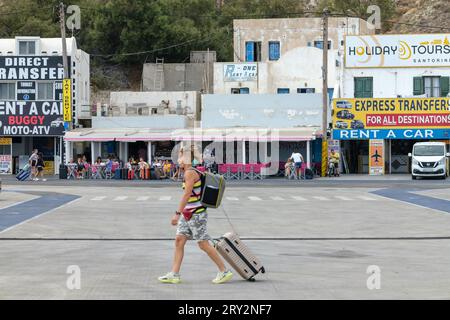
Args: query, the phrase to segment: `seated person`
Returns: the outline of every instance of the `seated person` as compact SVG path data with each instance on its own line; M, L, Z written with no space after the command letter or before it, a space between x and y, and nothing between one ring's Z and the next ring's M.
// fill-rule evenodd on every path
M293 162L291 158L289 158L286 163L285 166L285 177L289 177L291 173L291 170L293 166Z
M80 156L79 158L78 156L77 163L77 177L78 179L82 179L84 178L85 168L85 164Z

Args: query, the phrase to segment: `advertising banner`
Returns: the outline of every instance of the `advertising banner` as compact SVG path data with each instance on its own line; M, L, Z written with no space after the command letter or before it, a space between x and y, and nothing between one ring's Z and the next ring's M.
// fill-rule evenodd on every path
M43 135L58 136L64 134L64 124L62 114L62 102L58 101L0 101L0 135L9 136L35 136L45 136Z
M380 140L376 139L378 140L369 140L369 175L383 175L384 173L384 140Z
M400 35L381 35L345 36L345 68L382 68L405 67L441 67L450 65L450 34L418 34L414 35L408 34Z
M12 156L10 155L0 155L0 173L8 174L11 173Z
M35 100L36 98L36 82L32 81L18 81L17 84L17 100L24 100L26 101L31 100Z
M63 61L61 56L31 56L27 57L21 56L0 56L0 80L6 80L10 81L15 80L62 80L64 77ZM69 73L70 75L70 57L68 57Z
M237 81L256 81L258 74L258 68L256 63L239 63L237 64L225 64L223 72L224 72L224 81L228 82Z
M361 99L333 99L333 139L345 140L356 139L450 139L450 98L363 98Z
M63 112L64 116L63 119L66 123L72 121L72 105L71 84L71 80L69 79L64 79L63 82Z

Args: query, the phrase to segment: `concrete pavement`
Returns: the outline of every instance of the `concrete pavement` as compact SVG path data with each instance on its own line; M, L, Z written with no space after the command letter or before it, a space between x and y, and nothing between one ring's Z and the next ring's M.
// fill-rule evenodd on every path
M219 286L210 283L216 271L206 255L199 250L194 242L188 243L182 273L183 283L179 285L162 285L155 278L169 270L172 258L174 229L168 222L181 194L179 185L154 188L85 186L20 185L6 186L2 198L23 191L58 192L81 197L69 204L59 207L44 215L0 233L0 256L5 258L0 265L0 299L11 299L222 299L224 295L233 299L425 299L429 298L450 299L450 283L450 214L374 194L380 187L360 187L349 182L338 187L242 187L232 184L227 189L222 209L210 210L209 233L218 236L233 229L246 239L248 245L263 261L267 271L255 284L242 281L237 274L231 283ZM66 285L68 277L67 268L73 265L79 266L81 273L81 290L70 290ZM367 267L377 265L381 271L381 289L369 290L366 283L369 276ZM436 188L432 190L417 190L425 195L437 191L440 198L450 190L436 181ZM387 183L383 188L393 187Z

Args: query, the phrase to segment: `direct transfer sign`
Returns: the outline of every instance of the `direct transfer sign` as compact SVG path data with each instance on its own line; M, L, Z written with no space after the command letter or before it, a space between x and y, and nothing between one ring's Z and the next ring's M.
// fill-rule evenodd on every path
M402 35L382 35L348 36L345 37L345 68L381 68L404 67L437 67L450 66L450 34L427 34L409 35L406 34Z
M340 139L450 139L450 98L367 98L363 99L333 99L333 139Z

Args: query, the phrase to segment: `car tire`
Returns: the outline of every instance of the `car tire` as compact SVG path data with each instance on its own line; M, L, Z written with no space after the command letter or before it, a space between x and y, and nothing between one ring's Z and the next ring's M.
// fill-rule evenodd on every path
M412 175L411 178L412 176L412 180L416 180L418 178L416 176Z

